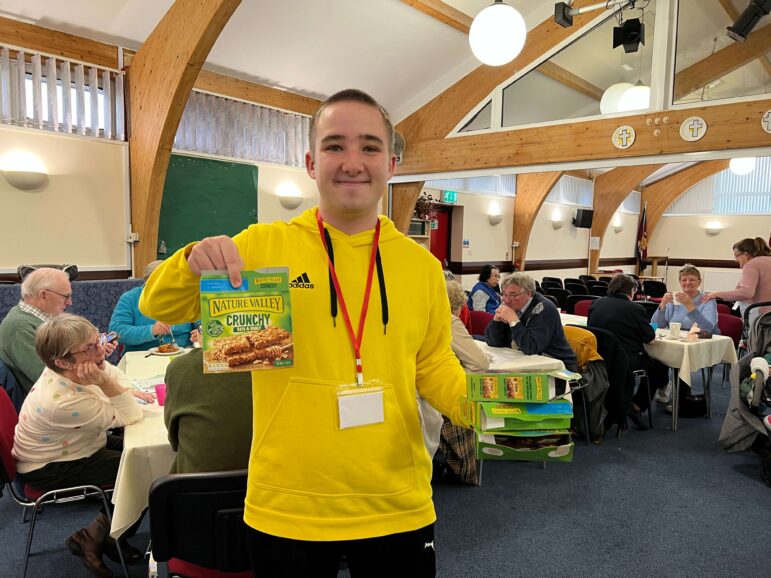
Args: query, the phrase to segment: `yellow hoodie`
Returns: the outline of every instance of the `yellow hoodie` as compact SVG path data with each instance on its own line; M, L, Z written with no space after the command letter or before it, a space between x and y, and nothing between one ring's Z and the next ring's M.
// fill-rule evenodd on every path
M415 391L458 425L463 425L459 401L465 393L465 374L450 347L450 311L440 264L432 255L397 231L391 220L381 216L380 246L390 320L384 328L379 285L375 274L362 344L364 379L384 382L384 423L342 430L338 429L336 386L355 382L353 347L341 314L332 321L327 260L317 227L315 208L286 223L254 224L233 238L248 269L289 266L291 300L295 366L288 368L253 373L254 423L244 521L259 531L286 538L315 541L361 539L414 530L436 521L431 495L431 461L422 440ZM140 309L149 317L172 323L199 319L199 281L186 264L192 245L178 251L154 272L141 294ZM354 329L358 326L374 229L349 236L327 225L332 241L335 267Z

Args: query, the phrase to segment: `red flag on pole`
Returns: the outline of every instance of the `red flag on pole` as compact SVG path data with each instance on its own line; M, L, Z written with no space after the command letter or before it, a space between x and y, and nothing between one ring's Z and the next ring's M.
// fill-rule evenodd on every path
M638 274L642 272L645 266L645 260L647 256L648 239L647 238L647 203L645 201L638 226L637 236L636 253L638 269Z

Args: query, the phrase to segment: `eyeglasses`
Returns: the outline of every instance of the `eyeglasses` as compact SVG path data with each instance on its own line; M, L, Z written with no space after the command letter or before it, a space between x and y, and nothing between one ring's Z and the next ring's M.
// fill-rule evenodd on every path
M734 259L737 260L738 260L740 256L744 255L748 255L747 254L746 252L739 252L741 253L734 254Z
M95 343L89 344L84 347L84 349L77 351L71 351L67 354L72 355L83 353L92 354L96 352L98 348L103 347L101 340Z
M518 293L503 293L501 294L503 298L508 299L513 299L520 296L521 295L522 295L527 292L526 291L522 291Z
M51 289L44 289L44 290L55 294L61 297L66 301L70 300L72 299L72 295L71 293L67 294L63 294L58 292Z

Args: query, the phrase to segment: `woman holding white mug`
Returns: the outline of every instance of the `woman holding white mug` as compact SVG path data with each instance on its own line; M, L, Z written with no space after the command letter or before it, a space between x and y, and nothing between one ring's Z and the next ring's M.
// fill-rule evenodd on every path
M715 334L719 333L717 321L717 307L715 301L704 299L705 294L699 290L702 280L701 275L697 268L690 264L685 264L678 274L681 291L665 293L657 310L650 320L660 328L666 328L672 323L680 323L682 329L688 331L695 322L700 329Z
M699 290L702 280L701 275L698 269L690 264L685 264L678 274L678 278L681 290L677 292L669 292L665 294L651 320L660 328L666 328L672 324L676 324L686 331L690 330L694 323L701 329L714 334L719 334L717 308L716 302L712 300L704 300L705 294ZM657 401L664 404L669 398L669 386L658 390L653 398ZM680 386L681 395L688 391L687 384L681 382Z

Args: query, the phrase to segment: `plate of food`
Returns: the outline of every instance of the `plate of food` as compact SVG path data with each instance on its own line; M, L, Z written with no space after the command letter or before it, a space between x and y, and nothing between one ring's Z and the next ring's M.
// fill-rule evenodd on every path
M178 346L174 343L167 343L150 349L149 352L155 355L167 356L177 354L184 350Z

